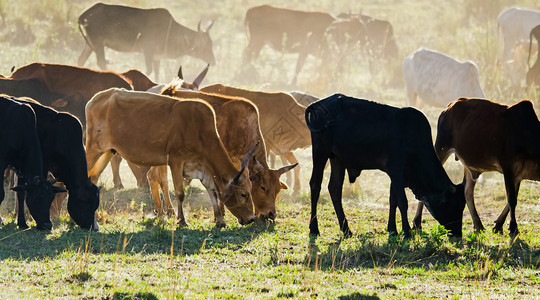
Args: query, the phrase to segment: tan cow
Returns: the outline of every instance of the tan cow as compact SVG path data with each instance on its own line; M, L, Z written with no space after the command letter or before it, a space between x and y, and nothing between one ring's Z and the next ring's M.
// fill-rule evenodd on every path
M223 85L221 83L201 88L201 92L213 93L233 96L242 97L251 101L258 107L260 120L261 130L268 150L287 159L292 165L299 162L291 151L298 149L305 148L311 145L310 133L304 121L304 115L305 107L299 104L290 94L279 92L264 92L247 90ZM294 169L294 193L300 192L300 167Z
M216 113L218 133L233 161L238 164L250 146L263 139L259 124L259 116L257 108L253 103L242 98L176 89L173 84L162 92L166 95L182 99L199 99L208 102L214 109ZM266 149L264 144L256 150L253 157L248 166L252 187L251 192L256 215L263 218L273 219L277 216L276 207L277 196L280 190L288 187L279 181L281 175L296 166L296 164L286 166L274 171L268 167L266 159ZM166 180L156 179L155 175L160 176L166 176L166 172L161 171L149 175L149 179L152 178L149 183L152 188L156 188L155 180L157 180L166 184ZM195 177L187 175L184 170L184 177ZM153 191L153 196L157 196L157 191ZM190 169L200 169L195 166ZM172 203L167 205L172 208ZM165 191L163 197L167 197ZM206 180L209 184L211 180Z
M148 166L168 165L171 170L178 206L178 220L181 227L186 225L182 207L184 198L183 179L183 170L186 162L193 161L201 164L212 173L219 195L226 207L237 217L240 224L246 224L254 220L251 196L251 182L246 167L254 148L249 151L242 161L240 171L235 167L217 133L215 114L212 108L205 102L198 100L189 100L179 101L174 98L142 92L136 92L113 88L96 94L86 106L87 126L87 134L86 145L88 166L93 166L89 173L94 183L116 151L127 160L139 165Z

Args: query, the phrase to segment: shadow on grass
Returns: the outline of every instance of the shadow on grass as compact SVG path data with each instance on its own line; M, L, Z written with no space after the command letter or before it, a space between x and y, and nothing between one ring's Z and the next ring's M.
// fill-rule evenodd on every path
M119 231L109 232L92 232L73 226L69 229L62 232L57 236L46 231L39 231L35 229L19 231L14 223L6 224L0 231L0 259L18 259L22 260L38 258L54 257L65 251L88 252L95 254L132 254L139 253L144 255L170 253L172 248L174 255L192 255L208 249L220 249L239 250L263 232L274 232L274 224L261 221L257 221L246 226L219 228L213 227L208 229L198 228L175 228L174 224L157 218L142 220L143 229L135 232L123 232Z
M340 237L334 242L328 244L322 252L317 244L317 237L310 236L308 252L302 263L309 266L313 269L328 270L346 270L360 267L369 268L386 268L403 267L413 269L436 270L443 270L459 265L470 273L470 277L479 278L487 278L496 274L499 269L511 267L537 269L540 263L540 249L531 246L525 241L518 238L509 237L506 245L492 241L490 236L474 233L462 239L448 238L444 229L440 227L430 232L419 232L409 239L404 238L403 235L392 236L384 241L375 240L372 233L356 234L343 248L344 240Z

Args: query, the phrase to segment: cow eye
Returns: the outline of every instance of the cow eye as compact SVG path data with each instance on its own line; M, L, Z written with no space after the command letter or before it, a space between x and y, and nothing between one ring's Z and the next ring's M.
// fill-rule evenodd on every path
M240 195L244 198L247 198L247 193L243 193Z
M266 191L266 187L262 186L261 185L261 189L262 191Z

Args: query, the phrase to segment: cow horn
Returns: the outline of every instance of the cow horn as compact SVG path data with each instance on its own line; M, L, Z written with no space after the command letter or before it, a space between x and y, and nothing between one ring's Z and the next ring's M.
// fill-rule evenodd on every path
M207 64L207 65L203 71L197 76L193 83L194 86L198 89L202 81L205 77L209 69L209 64Z
M246 154L241 163L241 168L239 172L234 178L234 182L238 181L238 180L245 169L248 166L249 160L252 155L257 147L260 143L260 141L258 141Z
M298 165L298 163L296 163L291 165L285 166L277 170L278 174L280 175L292 169Z
M182 68L181 64L180 66L177 74L178 78L183 80Z
M200 25L201 27L201 22L200 20L197 27L199 33L200 31L201 33Z
M207 28L206 31L208 33L210 29L213 25L214 23L214 19Z

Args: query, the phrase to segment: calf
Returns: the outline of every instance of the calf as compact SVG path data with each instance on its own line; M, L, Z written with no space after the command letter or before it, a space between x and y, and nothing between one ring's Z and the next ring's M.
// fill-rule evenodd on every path
M454 185L445 172L433 149L430 126L425 116L415 108L398 108L336 94L325 99L316 102L307 107L305 114L306 123L311 132L313 159L313 169L310 182L311 192L311 206L310 233L318 235L317 206L326 161L330 158L331 172L330 181L328 187L341 230L347 237L352 235L342 207L342 186L346 170L349 175L349 180L352 184L364 169L378 169L388 174L391 180L390 193L390 212L387 230L392 234L397 233L395 220L396 208L400 209L402 221L402 229L405 236L409 236L410 228L407 217L408 204L404 188L409 187L415 195L417 199L425 203L432 215L455 236L462 236L462 215L465 204L463 185Z
M453 152L465 167L465 194L468 208L471 214L475 230L483 230L484 228L476 210L474 202L474 189L477 179L483 172L496 171L503 174L506 189L507 203L504 209L495 222L493 231L501 233L508 211L511 219L509 226L510 234L515 235L519 232L515 212L520 184L523 179L540 181L540 144L537 139L540 135L540 123L536 115L531 102L527 100L523 100L511 106L499 104L488 100L460 98L452 103L439 117L435 147L438 157L444 163ZM414 224L420 224L422 208L419 206Z
M41 152L41 148L36 127L36 118L33 110L29 105L16 102L6 97L0 96L0 167L2 171L9 167L13 168L18 176L18 185L13 188L16 192L26 192L26 202L30 213L36 222L38 229L52 229L52 224L50 220L49 210L52 202L55 196L55 190L51 183L46 181ZM4 200L4 195L3 184L0 188L0 203Z

